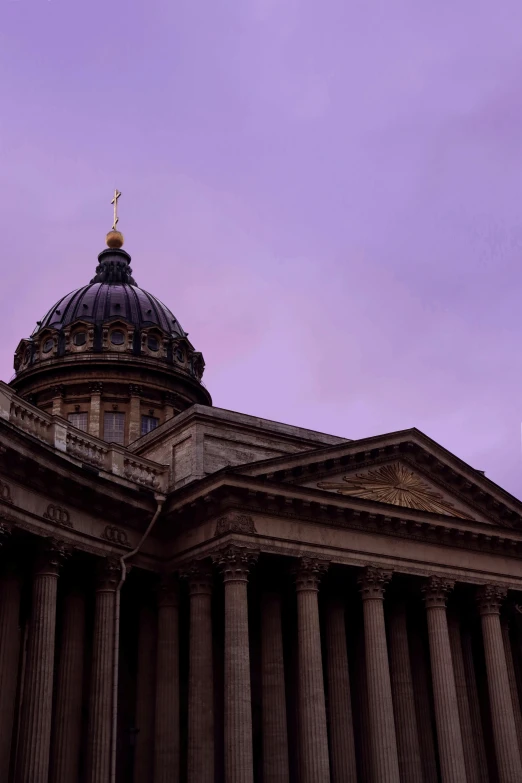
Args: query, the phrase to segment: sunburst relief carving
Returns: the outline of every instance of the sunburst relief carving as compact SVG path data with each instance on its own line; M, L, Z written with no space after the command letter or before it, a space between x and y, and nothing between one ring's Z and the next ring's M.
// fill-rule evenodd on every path
M412 470L400 463L392 463L370 471L366 473L343 477L342 483L325 481L317 483L319 488L336 490L339 494L358 497L362 498L428 512L469 519L469 515L457 509L439 493L435 491Z

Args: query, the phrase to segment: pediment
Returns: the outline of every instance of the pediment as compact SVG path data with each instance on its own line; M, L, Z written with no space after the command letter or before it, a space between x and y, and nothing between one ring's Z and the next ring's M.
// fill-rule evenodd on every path
M306 486L314 487L350 497L354 497L447 516L468 519L477 519L480 515L452 496L422 474L403 461L397 460L358 471L344 472L323 480L314 482L307 482Z

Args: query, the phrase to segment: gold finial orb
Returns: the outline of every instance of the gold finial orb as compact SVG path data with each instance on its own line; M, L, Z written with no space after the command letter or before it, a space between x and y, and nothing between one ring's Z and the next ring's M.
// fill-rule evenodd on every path
M116 230L112 230L107 233L106 239L106 243L108 247L113 249L116 248L118 249L122 247L124 243L124 239L123 235L120 231Z

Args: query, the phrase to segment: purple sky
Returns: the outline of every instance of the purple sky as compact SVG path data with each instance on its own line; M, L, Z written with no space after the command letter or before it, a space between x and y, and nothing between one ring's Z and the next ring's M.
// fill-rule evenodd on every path
M165 0L136 3L120 0L3 0L0 6L0 114L2 259L0 377L11 378L13 350L58 297L90 280L111 221L110 199L115 185L121 190L120 220L137 282L171 307L207 361L205 380L216 405L354 438L415 426L522 498L521 424L522 420L522 308L522 5L519 0L450 2L311 0Z

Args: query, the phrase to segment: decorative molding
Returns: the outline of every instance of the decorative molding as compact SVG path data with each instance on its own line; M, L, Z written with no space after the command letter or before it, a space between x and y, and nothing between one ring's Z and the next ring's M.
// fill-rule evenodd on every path
M295 580L297 592L308 591L317 591L321 580L328 570L330 563L328 559L315 557L304 556L299 559L299 563L295 565L292 571Z
M110 591L114 591L117 587L121 579L122 573L122 569L120 561L114 557L105 557L100 560L97 569L97 582L96 589L101 592Z
M479 610L481 616L493 614L499 614L503 604L507 596L507 590L505 586L496 584L486 584L477 589L476 599Z
M51 537L47 537L41 543L41 548L37 555L35 572L39 575L47 575L58 576L61 568L66 560L71 554L71 548L64 540Z
M216 536L231 532L238 533L256 533L255 523L252 517L245 514L237 514L233 515L226 515L222 517L217 521L214 536Z
M249 571L256 562L259 554L259 550L232 543L222 548L212 552L212 559L223 575L224 582L247 582Z
M432 574L421 588L425 603L427 609L432 608L446 608L448 598L454 587L454 581L443 578Z
M363 601L373 599L383 600L386 588L392 577L392 571L380 568L374 565L370 565L363 569L357 580L361 595Z
M52 504L49 504L46 511L43 515L43 518L59 526L71 528L74 526L71 521L69 512L64 508L60 506Z
M111 525L107 525L104 530L102 537L112 543L121 546L129 548L131 546L128 540L126 531L121 528Z
M0 500L6 503L12 504L13 502L11 492L11 488L9 484L0 480Z
M179 573L182 578L186 579L189 587L190 595L204 594L209 595L212 593L213 581L213 575L211 566L207 560L201 559L196 559L181 565L179 569Z
M418 510L466 519L472 519L469 515L455 508L451 502L445 500L442 494L434 490L413 471L400 462L385 464L366 473L359 473L354 476L350 475L343 476L342 483L336 482L322 481L317 484L318 488L323 489L336 490L338 494L356 497Z

